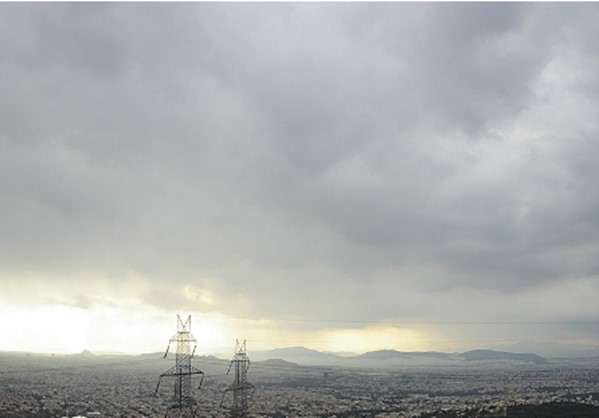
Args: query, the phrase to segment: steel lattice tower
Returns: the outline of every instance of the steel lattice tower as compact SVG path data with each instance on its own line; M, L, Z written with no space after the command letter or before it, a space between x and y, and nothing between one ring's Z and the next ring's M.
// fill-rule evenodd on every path
M246 379L250 364L250 361L246 354L246 340L241 345L237 339L236 342L235 354L230 363L227 374L229 374L234 365L235 380L225 391L223 395L223 402L226 393L232 391L233 393L233 405L231 409L232 415L233 418L244 418L248 416L248 395L253 391L254 387L252 384L248 383Z
M190 332L191 326L191 316L188 316L184 323L177 314L177 332L170 340L163 358L167 357L171 343L176 342L177 348L174 367L161 374L155 392L156 395L163 377L175 377L174 390L174 396L171 401L171 403L164 417L185 418L195 417L197 402L191 395L191 376L195 374L202 375L198 389L200 388L205 374L200 370L191 365L191 359L195 353L196 345L196 341ZM193 342L193 351L190 349Z

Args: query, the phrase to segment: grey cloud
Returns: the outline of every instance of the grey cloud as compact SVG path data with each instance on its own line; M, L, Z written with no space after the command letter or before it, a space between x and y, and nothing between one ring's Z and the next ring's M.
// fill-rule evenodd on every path
M131 269L148 278L148 302L166 307L187 303L176 292L162 300L156 296L166 285L181 286L213 276L215 294L247 296L252 306L240 314L362 317L376 319L425 313L411 295L436 289L473 288L516 292L526 287L596 275L597 194L594 180L597 126L588 120L569 127L578 109L597 109L595 30L584 15L598 13L593 5L447 4L322 5L314 4L44 5L2 5L2 53L0 93L9 99L0 104L2 271L7 277L25 269L75 277L79 271L101 271L110 280ZM565 68L569 59L577 65L579 78L566 73L563 100L539 96L549 67Z

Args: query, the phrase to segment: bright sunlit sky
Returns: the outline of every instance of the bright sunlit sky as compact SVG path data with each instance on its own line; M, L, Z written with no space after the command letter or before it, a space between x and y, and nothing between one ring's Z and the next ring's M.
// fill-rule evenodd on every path
M549 355L599 352L599 22L599 4L511 3L149 3L0 3L0 349L47 352L161 352L176 329L176 314L190 315L200 354L231 352L236 338L247 339L250 351L300 345L324 351L361 352L378 349L460 351L477 348L511 349Z

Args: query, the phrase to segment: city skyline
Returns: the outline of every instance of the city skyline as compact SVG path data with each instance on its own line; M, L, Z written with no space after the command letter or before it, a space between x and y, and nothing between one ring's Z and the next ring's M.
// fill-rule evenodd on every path
M599 190L597 185L599 148L599 37L597 4L488 3L260 4L0 3L0 196L0 350L59 352L146 352L163 350L177 314L192 314L199 350L226 350L236 338L248 340L249 350L301 345L322 351L364 352L383 348L407 351L465 351L472 348L506 348L571 352L599 350Z

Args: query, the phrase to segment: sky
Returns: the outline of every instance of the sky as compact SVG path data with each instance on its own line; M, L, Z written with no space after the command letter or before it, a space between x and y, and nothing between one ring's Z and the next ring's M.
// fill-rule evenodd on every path
M0 350L55 352L151 352L163 350L176 329L176 314L190 315L200 353L233 352L235 338L248 340L248 351L299 345L323 351L360 352L376 349L462 351L477 348L508 348L552 355L599 351L599 29L599 5L592 3L160 3L0 3Z

